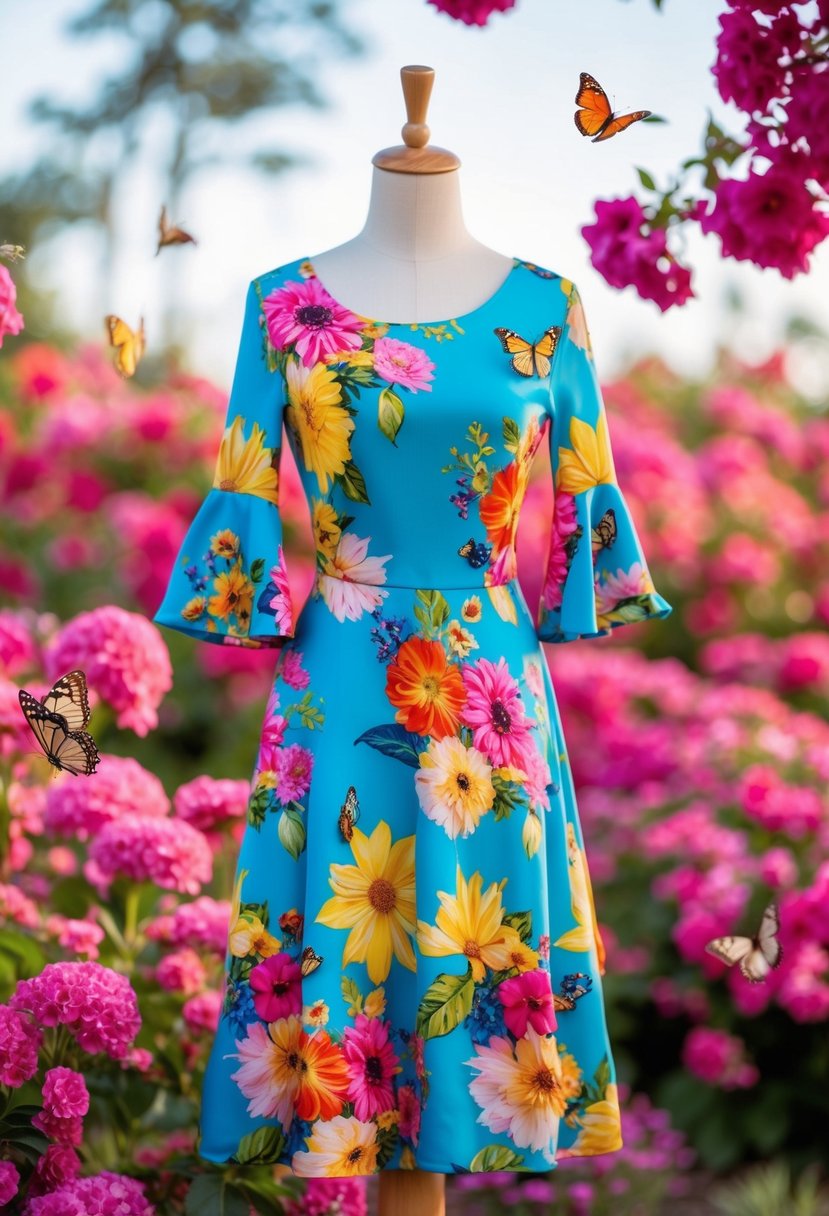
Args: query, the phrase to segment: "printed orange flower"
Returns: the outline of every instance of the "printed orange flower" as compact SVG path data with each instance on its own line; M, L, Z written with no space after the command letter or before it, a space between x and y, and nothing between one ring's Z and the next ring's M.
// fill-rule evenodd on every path
M295 1107L297 1116L301 1119L311 1121L321 1118L327 1120L341 1113L346 1098L349 1081L347 1063L340 1049L325 1031L318 1031L310 1036L302 1032L299 1071L299 1084Z
M386 694L390 702L396 709L396 720L414 733L442 737L456 732L459 722L459 714L465 702L466 694L459 667L449 664L443 645L439 642L414 636L403 642L393 663L389 664L386 685Z
M479 506L480 517L485 526L488 539L496 552L514 545L519 513L526 489L527 482L526 465L514 461L494 474L490 491L481 498Z
M234 613L241 620L249 620L251 614L254 589L250 579L237 564L227 572L218 574L214 580L214 587L216 594L210 597L208 606L210 614L224 620Z

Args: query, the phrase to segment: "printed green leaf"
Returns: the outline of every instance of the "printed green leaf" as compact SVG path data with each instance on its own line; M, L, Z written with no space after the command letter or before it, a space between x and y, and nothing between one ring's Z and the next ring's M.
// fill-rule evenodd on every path
M416 589L416 599L415 614L418 615L418 606L422 606L427 616L428 621L432 629L436 631L448 620L450 613L450 606L444 595L438 590Z
M611 1077L609 1063L606 1054L600 1061L594 1073L595 1084L603 1099L608 1085L610 1083Z
M341 991L343 999L349 1007L349 1016L355 1016L362 1011L363 1005L363 998L361 993L354 980L344 975L341 980ZM353 1008L354 1014L350 1013Z
M277 1161L284 1148L286 1138L282 1129L274 1126L264 1126L242 1137L232 1159L239 1164L272 1163Z
M508 451L515 452L519 446L520 440L520 430L516 421L512 417L503 416L503 438L504 446Z
M306 838L306 830L304 821L297 811L291 807L283 811L278 823L278 834L280 842L293 859L297 860L305 848Z
M474 1156L469 1166L469 1171L473 1173L478 1172L508 1171L518 1169L523 1165L524 1157L507 1147L498 1145L488 1145Z
M378 404L378 425L382 433L396 446L396 436L404 420L405 412L403 401L391 388L385 387L379 395Z
M261 827L266 815L269 801L272 795L272 791L265 787L261 787L250 797L247 808L247 822L258 831Z
M503 917L503 923L511 927L517 931L522 943L527 944L530 942L532 931L532 911L517 912L508 914Z
M457 1027L470 1012L474 991L474 984L471 965L463 976L457 976L441 973L425 992L417 1014L416 1032L426 1039L443 1036Z
M354 740L355 744L364 742L387 756L407 764L412 767L419 768L420 752L427 747L423 737L408 731L399 723L377 725L364 732Z
M338 479L347 497L354 501L370 505L370 500L368 496L364 477L354 462L350 460L345 464L343 473L339 475Z
M250 569L250 579L255 584L259 583L262 579L265 567L265 559L260 557L253 560Z

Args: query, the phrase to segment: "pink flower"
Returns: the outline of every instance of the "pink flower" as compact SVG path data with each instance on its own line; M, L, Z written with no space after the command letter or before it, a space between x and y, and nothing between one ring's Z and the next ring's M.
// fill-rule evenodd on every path
M126 1175L121 1175L105 1170L99 1174L70 1180L55 1190L33 1199L27 1205L26 1216L85 1216L154 1216L155 1207L147 1201L144 1191L144 1184Z
M91 1054L103 1051L113 1059L123 1059L142 1025L135 992L126 977L94 961L50 963L35 977L18 981L9 1003L16 1010L28 1010L40 1026L66 1025L81 1048Z
M291 744L280 749L277 754L276 772L278 779L276 790L278 798L283 804L293 801L299 801L310 788L314 757L311 751L299 744Z
M104 929L96 923L83 919L66 918L58 914L52 914L47 918L45 926L47 932L56 936L59 944L76 955L85 955L89 958L97 958L99 953L98 947L106 935Z
M86 1114L89 1108L89 1095L83 1075L68 1067L58 1066L50 1069L46 1072L42 1091L44 1106L57 1116L63 1118L82 1116Z
M174 796L175 813L181 819L203 832L213 831L230 821L245 818L250 788L247 780L217 779L203 775L179 787Z
M269 583L263 592L258 605L261 611L272 613L275 618L278 633L287 636L293 635L294 630L293 609L288 574L282 546L278 545L277 563L270 570Z
M29 1017L8 1005L0 1005L0 1083L17 1089L34 1076L38 1068L38 1054L42 1039L42 1031Z
M599 200L595 203L596 221L581 228L581 233L590 246L592 263L610 285L621 289L632 284L643 298L654 300L663 312L672 306L684 304L693 294L690 284L690 271L680 265L668 251L665 230L650 228L648 219L637 199L631 196L625 199Z
M526 776L524 787L528 796L530 804L535 807L540 807L546 810L550 810L550 800L548 788L553 782L552 776L548 762L541 754L535 742L531 740L523 751L521 764Z
M362 1177L339 1178L308 1177L301 1199L284 1201L285 1216L331 1216L335 1213L339 1216L367 1216L366 1179Z
M808 144L809 154L803 158L808 168L808 175L815 178L825 191L829 185L829 92L826 87L825 73L814 71L806 75L800 74L796 88L792 89L786 109L785 135L790 144Z
M404 1138L410 1140L415 1147L418 1143L421 1118L421 1105L414 1088L410 1085L404 1085L397 1090L397 1101L399 1113L398 1128L400 1135Z
M277 712L280 702L278 691L274 685L271 690L261 733L260 748L257 764L257 771L276 771L278 750L282 745L287 724L285 717Z
M549 610L557 608L561 605L564 585L566 581L572 557L573 538L579 527L574 495L561 491L556 493L554 502L553 525L550 537L550 545L542 594L545 607Z
M527 971L498 985L497 991L504 1008L505 1025L516 1038L521 1038L526 1034L528 1024L539 1034L546 1034L555 1030L557 1023L551 987L550 975L546 970L538 969L534 971Z
M472 729L474 746L486 754L496 767L513 765L522 769L526 752L534 745L531 734L532 723L526 718L517 681L511 675L505 659L501 657L496 664L487 659L480 659L474 664L464 664L462 674L468 700L461 712L461 721Z
M755 1066L745 1060L744 1051L745 1045L741 1039L726 1032L703 1026L696 1026L686 1036L682 1051L682 1059L686 1068L708 1084L724 1089L749 1088L755 1085L759 1079L759 1072Z
M401 1070L393 1047L389 1040L389 1027L381 1018L369 1018L361 1013L357 1015L354 1027L346 1027L344 1034L343 1052L348 1064L349 1077L348 1096L354 1103L356 1117L364 1121L393 1108L395 1103L392 1077Z
M169 936L166 940L178 945L189 945L205 947L218 955L223 955L226 949L228 928L230 915L230 902L226 900L219 901L210 896L203 895L189 902L179 904L172 915L169 926Z
M59 1116L46 1107L32 1117L31 1124L51 1139L60 1144L71 1147L76 1147L81 1144L83 1137L83 1119L79 1116Z
M642 595L646 592L650 584L648 572L643 563L635 562L627 570L619 569L614 573L604 572L601 579L597 579L595 585L596 607L597 614L602 616L612 612L620 601Z
M730 101L749 114L766 111L770 103L783 92L785 73L778 62L785 50L770 27L760 25L750 11L739 9L721 14L719 20L721 31L717 39L718 58L712 70L723 101Z
M315 275L304 282L290 282L265 297L263 305L267 328L272 345L280 351L292 345L306 367L325 361L335 354L361 349L362 341L360 332L365 322L339 304L328 292Z
M77 668L84 669L90 688L115 709L117 726L134 730L137 735L144 736L158 725L157 708L164 695L172 686L172 672L168 650L157 627L141 614L128 612L112 604L79 615L65 625L44 655L49 679L54 680L66 671Z
M294 1015L299 1015L302 1009L301 970L299 965L288 953L282 952L269 957L251 969L249 979L255 1009L261 1019L271 1022Z
M723 256L750 261L762 268L773 267L788 279L808 270L808 256L829 232L829 217L815 209L815 200L803 182L793 175L781 164L774 164L762 175L751 169L746 180L727 179L720 181L716 189L713 209L700 216L700 225L704 233L716 232L721 239Z
M29 898L15 885L0 883L0 919L13 921L22 926L34 928L39 926L41 918L37 904Z
M211 990L194 995L187 1000L182 1007L182 1016L189 1030L195 1034L203 1031L215 1033L218 1027L223 1000L223 993Z
M103 755L92 780L82 781L64 779L51 785L47 790L44 817L44 830L51 834L71 835L84 842L97 835L106 824L130 813L139 813L146 818L160 818L168 815L170 803L161 781L131 757Z
M468 25L485 26L493 12L506 12L514 7L516 0L427 0L440 11L455 19L463 22Z
M77 1177L81 1169L81 1160L73 1147L61 1144L51 1144L37 1161L27 1194L29 1200L39 1195L56 1190L69 1181Z
M428 357L423 349L393 338L377 338L374 344L374 369L377 375L391 383L396 384L415 392L419 390L431 391L431 385L427 382L434 379L433 370L435 365Z
M156 819L130 814L105 826L89 847L89 859L100 867L101 874L107 882L120 874L139 882L150 881L161 887L192 895L198 895L203 885L211 880L213 862L211 850L203 834L183 821L172 819Z
M0 263L0 347L2 347L4 337L8 335L17 335L24 327L23 317L16 308L16 287L7 268Z
M4 1160L0 1162L0 1205L4 1206L10 1203L17 1193L20 1179L19 1171L12 1161Z
M290 687L299 690L306 688L310 682L310 674L302 665L303 654L293 649L285 649L283 653L283 659L280 674L285 683Z
M179 992L189 996L200 991L206 983L206 970L200 956L191 947L185 947L180 950L165 956L155 967L155 977L161 987L167 991Z
M11 679L36 665L37 654L36 645L28 625L11 609L0 610L0 672Z

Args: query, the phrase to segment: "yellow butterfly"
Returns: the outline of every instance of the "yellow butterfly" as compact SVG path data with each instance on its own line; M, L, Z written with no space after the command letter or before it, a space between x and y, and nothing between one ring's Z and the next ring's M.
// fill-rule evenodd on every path
M156 257L162 248L171 245L189 243L197 244L195 238L185 230L177 226L168 224L166 216L166 206L162 205L158 223L159 237L156 252Z
M116 349L115 367L123 377L132 377L145 351L145 334L143 316L140 320L138 329L134 331L118 316L109 313L105 319L110 345Z
M738 962L742 975L752 983L762 982L773 968L778 967L782 959L782 948L777 938L780 925L778 906L772 901L764 911L758 933L752 936L725 936L711 940L705 945L705 950L730 966Z
M538 376L544 378L549 374L552 360L562 329L559 325L547 329L537 343L530 343L514 331L506 328L496 328L494 332L501 342L505 352L512 355L511 364L514 370L519 374L526 377Z

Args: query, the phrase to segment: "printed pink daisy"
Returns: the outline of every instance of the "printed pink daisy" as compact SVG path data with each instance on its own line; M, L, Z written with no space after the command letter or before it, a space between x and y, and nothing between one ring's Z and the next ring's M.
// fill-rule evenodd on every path
M544 605L549 611L561 606L563 589L567 576L571 560L570 548L573 537L579 527L574 496L562 491L556 493L552 529L545 581L542 593Z
M357 1015L354 1027L346 1027L344 1034L343 1052L348 1064L349 1079L348 1096L354 1103L355 1115L360 1120L368 1120L377 1114L392 1109L395 1101L392 1079L401 1069L389 1038L388 1025L378 1018L368 1018L362 1013Z
M415 1147L418 1142L421 1117L421 1106L414 1089L411 1085L405 1085L399 1088L397 1096L399 1115L398 1127L401 1137L410 1140Z
M299 744L292 744L281 749L277 754L276 772L278 779L276 790L279 800L283 803L300 800L310 788L314 756L310 750Z
M510 674L506 660L502 656L496 665L483 657L473 665L463 665L463 680L467 695L467 701L461 712L461 721L473 730L473 740L476 747L490 758L494 766L515 766L522 769L528 747L533 746L531 732L532 722L526 718L517 682Z
M271 956L251 969L249 979L255 1009L260 1018L268 1022L274 1022L282 1018L300 1014L302 1006L301 987L301 969L297 962L287 953L283 952Z
M286 718L277 712L280 702L278 690L273 686L268 702L261 734L260 749L257 764L257 771L276 771L278 750L282 745L287 724Z
M294 629L292 604L287 569L281 544L278 548L277 562L270 570L270 581L263 594L263 602L259 607L274 614L279 634L291 636Z
M602 616L613 611L620 601L652 592L653 586L647 569L637 561L627 570L618 569L615 574L605 572L602 579L597 579L595 585L597 615Z
M310 682L310 674L302 665L303 654L294 650L285 650L280 674L283 680L289 687L299 690L306 688Z
M434 379L433 369L435 365L422 349L396 339L386 337L376 339L374 346L374 370L381 378L415 392L419 390L431 391L431 385L427 382Z
M303 282L291 282L276 290L264 299L263 306L268 333L272 344L276 349L283 350L292 345L306 367L325 361L335 354L359 349L363 343L359 333L365 322L337 303L315 276Z
M505 1025L516 1038L523 1038L529 1025L539 1034L546 1034L554 1030L557 1025L549 973L542 969L525 972L500 984L497 991L504 1008Z

